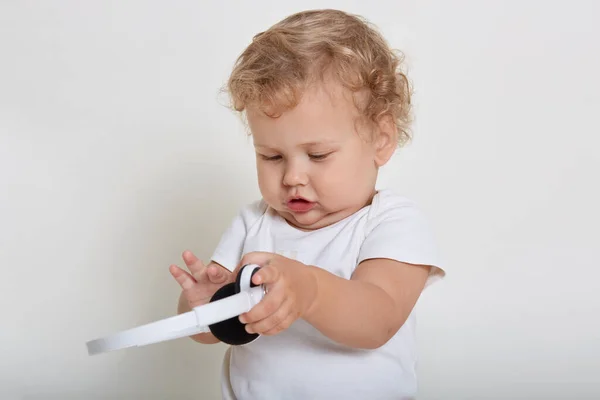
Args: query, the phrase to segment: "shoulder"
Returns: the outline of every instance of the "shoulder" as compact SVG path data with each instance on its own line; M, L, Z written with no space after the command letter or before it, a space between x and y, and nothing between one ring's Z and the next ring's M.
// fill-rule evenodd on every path
M433 266L433 274L444 276L445 272L440 265L437 242L430 222L415 202L390 190L381 190L374 198L368 213L364 231L364 238L361 248L359 262L371 258L387 258L410 264L416 264Z
M232 236L246 235L257 223L259 223L263 215L265 215L267 208L267 204L261 199L245 204L239 208L238 212L233 218L228 228L224 234L225 237Z
M427 224L426 219L424 215L416 203L412 200L406 197L402 196L391 190L385 189L378 192L374 197L371 206L367 215L367 232L373 229L378 225L390 221L394 221L397 223L403 222L405 223L410 222Z
M233 271L242 256L245 241L249 233L261 220L267 209L266 203L262 200L256 200L241 207L226 230L222 234L219 242L213 253L211 260L225 267L231 271Z
M242 206L239 211L236 217L239 221L247 230L251 227L264 216L268 208L268 206L263 199L258 199Z

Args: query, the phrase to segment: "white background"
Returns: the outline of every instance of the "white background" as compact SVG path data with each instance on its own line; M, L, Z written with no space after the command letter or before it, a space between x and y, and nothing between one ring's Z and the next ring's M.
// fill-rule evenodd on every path
M364 15L379 26L392 45L405 51L416 93L415 140L385 168L379 185L395 188L418 202L434 224L449 275L447 280L428 289L419 305L420 399L591 399L600 397L599 204L599 93L598 2L573 1L230 1L1 1L0 10L0 399L218 399L219 369L225 346L202 346L185 339L91 357L86 354L85 341L174 314L179 288L167 271L169 263L181 263L180 253L188 248L207 260L223 231L240 206L258 197L251 144L238 118L225 108L219 92L235 59L255 34L291 13L304 9L333 7Z

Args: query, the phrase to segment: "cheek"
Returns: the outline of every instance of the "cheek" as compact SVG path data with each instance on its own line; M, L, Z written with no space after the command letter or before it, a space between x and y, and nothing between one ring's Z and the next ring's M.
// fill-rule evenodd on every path
M323 165L315 176L318 181L321 191L326 192L331 195L340 195L347 196L351 193L362 191L363 185L370 185L372 178L374 166L370 159L363 156L362 158L354 154L349 154L335 160L335 162L327 165Z
M357 173L356 166L342 159L338 159L331 163L321 165L313 176L322 191L325 191L332 195L338 192L348 190L345 188L352 187L353 182L361 178L355 174Z
M273 190L278 187L281 180L279 169L274 165L270 165L263 162L257 162L257 176L259 185L261 189L266 191Z

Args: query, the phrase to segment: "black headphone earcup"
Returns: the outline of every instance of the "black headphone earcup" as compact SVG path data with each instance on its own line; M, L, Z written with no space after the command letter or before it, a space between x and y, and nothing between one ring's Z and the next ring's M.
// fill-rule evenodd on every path
M211 333L218 339L225 343L232 345L240 345L248 343L258 338L259 334L250 334L245 329L245 324L241 323L237 316L211 325L209 326ZM239 292L235 283L230 283L223 286L212 296L211 301L216 301L231 296Z

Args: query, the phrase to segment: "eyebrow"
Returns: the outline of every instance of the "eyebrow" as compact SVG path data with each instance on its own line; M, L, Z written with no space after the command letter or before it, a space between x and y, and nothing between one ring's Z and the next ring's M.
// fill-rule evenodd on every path
M339 144L339 141L311 141L313 142L308 142L300 144L300 147L310 147L320 145L334 145ZM257 143L254 144L255 147L266 148L272 149L272 147L265 144Z

